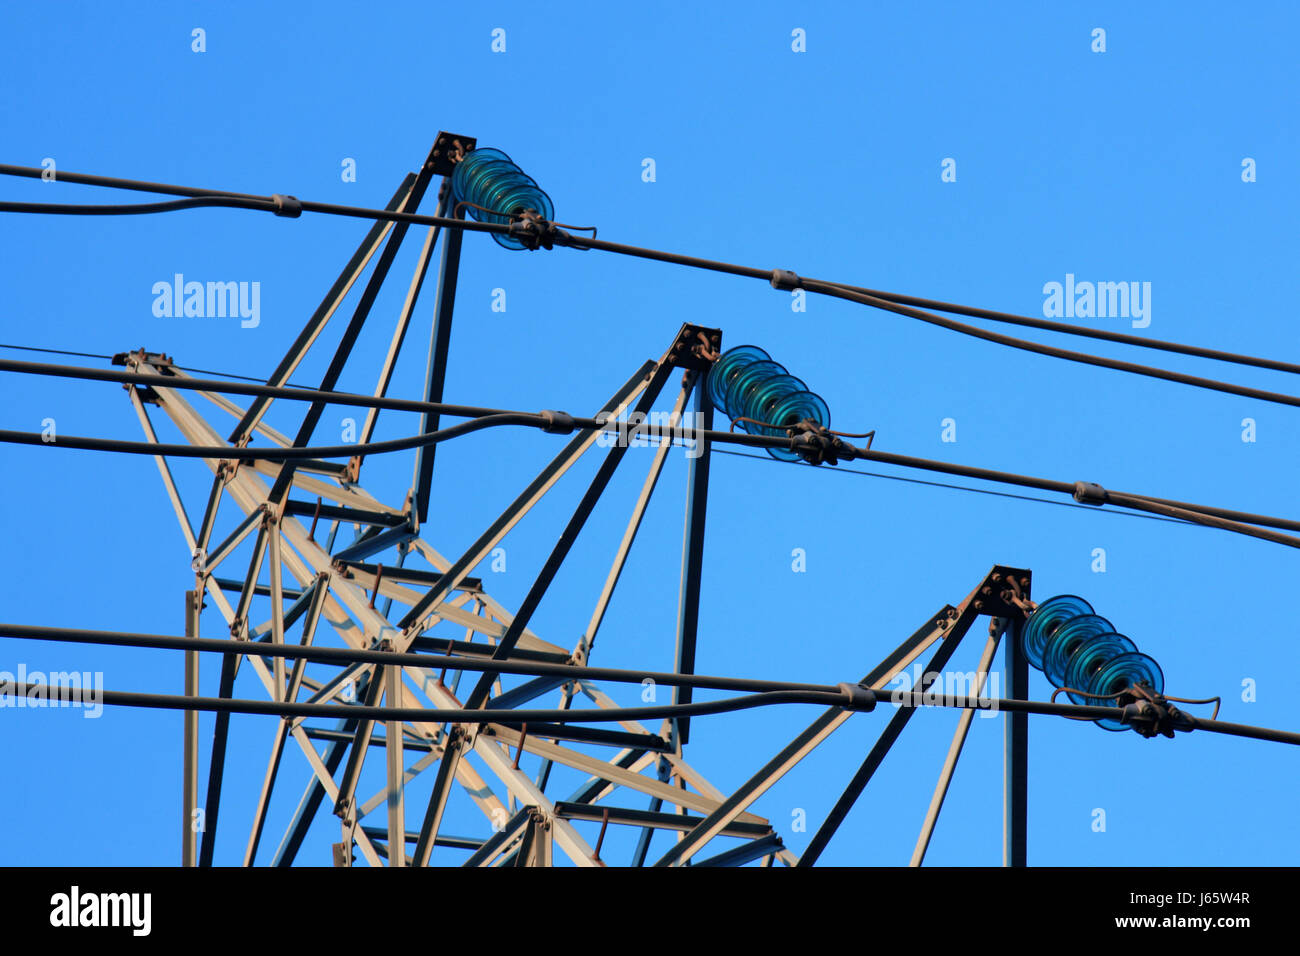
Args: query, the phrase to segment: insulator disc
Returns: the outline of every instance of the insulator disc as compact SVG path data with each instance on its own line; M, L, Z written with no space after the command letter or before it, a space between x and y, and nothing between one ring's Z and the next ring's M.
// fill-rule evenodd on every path
M710 370L707 381L708 394L714 406L730 416L725 405L725 398L727 390L736 377L752 362L761 360L770 361L771 357L765 350L753 345L741 345L728 350L717 361Z
M747 414L751 410L750 401L755 392L762 388L767 382L780 376L788 376L788 372L781 364L771 360L756 360L749 363L732 381L724 398L724 409L730 418L753 417Z
M1048 640L1057 628L1066 621L1075 617L1093 614L1094 610L1086 600L1074 595L1060 595L1042 602L1028 618L1022 630L1022 648L1027 659L1035 668L1042 670L1044 666L1044 653Z
M1073 656L1086 640L1096 635L1114 634L1115 629L1112 623L1096 614L1076 617L1060 625L1049 638L1044 653L1043 671L1051 682L1058 687L1065 686L1065 673Z
M1088 693L1077 693L1071 692L1067 695L1076 703L1097 706L1115 706L1114 699L1104 699L1098 687L1094 685L1094 680L1110 661L1123 654L1137 652L1136 645L1124 635L1113 633L1102 633L1087 639L1074 652L1065 671L1063 686Z
M1094 677L1093 686L1088 689L1095 694L1117 694L1133 684L1145 684L1156 693L1163 693L1164 685L1163 673L1155 660L1139 651L1118 655L1107 663ZM1105 730L1118 731L1132 728L1118 720L1103 718L1095 722Z

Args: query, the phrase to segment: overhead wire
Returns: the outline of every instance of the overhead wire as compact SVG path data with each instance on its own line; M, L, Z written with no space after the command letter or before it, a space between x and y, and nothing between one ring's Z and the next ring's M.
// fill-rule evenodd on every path
M1064 334L1084 337L1137 347L1164 351L1246 366L1300 374L1300 364L1213 349L1096 328L1052 321L1047 319L981 308L840 283L834 283L845 289L877 298L933 311L944 312Z
M0 212L69 215L136 215L168 212L207 207L226 207L250 209L275 212L275 205L259 200L206 196L152 203L122 204L85 204L31 203L0 201Z
M294 448L178 445L71 436L49 436L40 432L0 431L0 442L136 454L218 459L231 458L271 460L316 459L398 451L437 443L480 429L502 425L524 425L557 432L577 428L611 431L620 426L618 422L563 415L566 426L557 427L561 413L535 413L343 394L327 391L190 379L183 377L0 360L0 371L14 371L173 387L363 405L422 412L434 409L447 415L468 417L472 420L432 433L376 443ZM1300 521L1247 513L1144 495L1106 491L1110 503L1242 533L1300 549L1300 538L1269 532L1253 525L1300 531ZM904 455L842 444L843 457L878 461L902 467L933 471L1077 496L1080 484ZM768 435L685 429L646 424L637 426L639 433L648 436L703 440L762 448L793 448L794 441Z
M44 433L0 430L0 442L155 456L218 459L279 461L310 459L349 458L356 455L373 455L435 445L447 440L487 428L505 425L524 425L537 426L540 417L531 413L505 413L478 417L430 433L383 441L332 446L296 447L266 446L206 446L118 440L59 434L52 438Z
M419 654L372 649L332 648L223 639L82 630L0 623L0 635L16 638L300 659L340 665L360 663L522 675L542 675L641 684L648 678L663 685L752 690L744 696L681 704L591 709L437 708L396 708L358 704L326 704L272 700L267 701L99 691L103 704L156 708L305 717L328 717L464 723L577 722L616 722L715 714L778 704L811 704L867 711L882 703L908 708L941 707L1003 711L1075 718L1121 720L1126 710L1118 707L959 695L933 695L923 691L873 689L860 684L830 685L594 667L583 665L482 658L453 654ZM1189 716L1188 728L1300 745L1300 733ZM47 695L53 690L49 684L12 683L12 694L26 698L34 690Z
M1084 510L1096 510L1094 506L1048 499L959 485L841 467L835 471L914 484L949 489ZM111 360L111 355L0 343L2 348ZM1184 518L1167 517L1139 512L1103 511L1106 513L1186 525L1196 523ZM311 400L328 395L330 399L344 405L353 398L365 399L367 396L351 396L346 393L316 391L315 395L301 395L302 400ZM215 375L221 375L261 384L262 379L230 373L175 365L178 369ZM765 461L780 461L769 456L760 456L732 450L717 448L714 453ZM190 388L198 383L187 382L182 386L180 381L169 378L166 384ZM120 380L126 381L138 377L122 373ZM291 391L300 387L289 385L283 391ZM685 446L681 439L673 439L675 443ZM785 462L798 465L808 465L803 462ZM295 395L283 395L279 397L299 398ZM0 371L7 370L0 363ZM226 383L210 383L214 386ZM96 373L102 370L88 370Z
M111 361L114 357L110 354L92 353L30 346L5 343L0 343L0 349L5 349L92 358ZM256 383L262 383L266 381L265 377L256 377L226 372L203 369L173 364L171 367L185 371L208 375L216 375L231 379L236 379ZM285 383L290 387L299 387L291 383Z
M1300 372L1300 365L1076 326L813 279L797 278L799 288L888 311L1005 346L1057 358L1299 408L1300 398L1168 370L1076 352L986 330L925 311L917 305L952 313L1280 371ZM444 226L503 234L513 227L292 199L296 212L286 212L281 197L262 197L60 172L62 181L182 195L188 198L168 202L103 205L0 202L0 212L82 215L150 214L202 207L244 208L295 216L305 211L353 217ZM490 413L433 433L384 442L320 448L263 449L169 445L63 436L56 442L65 447L176 456L275 459L299 457L325 458L394 451L431 444L494 425L536 424L539 416L528 413ZM1299 548L1300 540L1220 516L1222 509L1197 510L1167 500L1105 491L1105 502L1145 512L1158 518L1196 523L1246 534ZM764 278L783 289L771 271L589 238L561 235L554 244L613 252L752 278ZM1061 492L1070 490L1066 483L855 448L855 457ZM620 719L636 719L632 712L646 710L646 717L710 713L777 702L814 702L807 692L774 691L721 701L659 707L620 709ZM608 720L604 712L566 711L510 711L511 719ZM187 709L235 709L235 705L293 707L282 702L239 702L222 699L178 698ZM1221 732L1299 742L1300 735L1224 723ZM105 692L119 703L141 706L176 706L161 695L139 695ZM855 473L1038 501L1042 499L864 472ZM42 435L0 430L0 440L50 444ZM45 170L0 165L0 173L39 177ZM1008 710L1052 707L1039 702L1003 701ZM93 354L25 347L37 351L102 358ZM381 715L396 716L391 709L377 708ZM228 381L221 390L235 392ZM718 449L722 453L756 457Z
M595 239L561 234L552 237L556 244L594 248L752 278L765 278L778 288L800 288L889 311L998 344L1054 357L1280 404L1300 407L1300 398L1143 365L1075 352L974 327L907 305L906 301L922 301L892 293L885 299L861 288L808 278L779 270L766 270ZM202 205L222 205L287 214L283 195L269 197L66 172L58 175L66 182L187 196L187 201L138 205L154 213ZM317 203L288 197L296 210L463 228L499 233L512 231L515 224L473 223L459 219ZM1126 495L1125 506L1250 534L1298 548L1300 540L1264 531L1247 529L1235 520L1180 507L1183 503ZM955 312L1043 327L1037 319L924 299L937 307L952 306ZM1244 361L1264 367L1281 367L1266 360L1161 342L1170 349L1228 361ZM64 212L77 207L36 203L0 204L0 211ZM45 169L0 164L0 173L42 179ZM984 478L998 474L984 469L953 470L953 466L940 467L932 463L936 470ZM105 449L112 447L105 439L76 439L81 444L66 442L64 446ZM398 440L391 450L417 446L403 443L429 441L430 435ZM1054 491L1066 491L1062 483L1035 481L1028 485ZM32 443L30 433L6 432L7 440ZM854 456L890 460L879 453L865 452ZM1061 325L1049 330L1077 332L1078 328ZM149 443L117 443L117 450L126 450L128 445ZM159 446L154 446L148 453L159 454ZM329 457L316 450L312 457ZM1286 371L1296 370L1284 362ZM901 464L901 456L890 456Z
M801 288L854 301L999 344L1052 357L1300 408L1300 398L1149 366L1090 355L1000 334L915 309L909 303L925 303L940 310L1054 331L1167 350L1216 360L1300 373L1300 366L1269 359L1095 330L1005 313L891 293L877 295L875 290L817 279L798 279ZM287 197L300 211L378 220L440 226L493 233L502 238L513 234L515 223L484 222L310 201L276 195L264 196L60 171L56 180L71 183L185 196L187 201L112 207L38 203L0 203L0 211L65 214L94 209L87 214L105 214L109 211L163 212L203 205L230 206L287 215L283 202ZM594 249L774 282L779 270L763 269L584 237L575 237L562 232L550 237L554 244L584 249ZM0 174L42 179L48 172L43 168L0 164Z
M798 283L800 288L892 312L967 335L1020 350L1075 362L1173 382L1277 404L1300 408L1300 397L1254 388L1135 363L1079 352L1002 334L956 321L897 302L853 291L849 287L830 282L801 278Z
M1184 519L1160 516L1139 512L1117 510L1097 509L1093 506L1072 502L1061 501L955 484L866 471L842 466L831 469L818 468L805 462L784 462L775 458L726 449L714 448L713 453L783 464L791 464L827 473L842 473L980 494L1016 500L1084 510L1098 513L1172 523L1185 526L1196 524Z

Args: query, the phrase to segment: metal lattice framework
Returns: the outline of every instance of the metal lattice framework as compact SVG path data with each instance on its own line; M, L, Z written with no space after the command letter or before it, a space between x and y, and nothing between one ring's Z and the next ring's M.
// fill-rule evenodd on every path
M831 707L733 794L725 796L683 758L690 717L665 719L656 731L628 718L612 730L558 722L531 726L508 713L558 689L563 710L581 696L604 710L618 707L596 680L551 673L503 687L501 673L448 671L440 655L500 662L552 662L582 671L673 443L660 441L589 621L576 647L565 649L530 631L529 620L630 445L611 446L519 610L513 615L469 575L583 455L604 444L597 429L579 430L465 553L450 561L419 535L427 517L436 444L418 448L412 485L399 503L386 502L361 485L362 455L348 461L204 458L214 477L203 513L188 514L165 455L155 459L193 559L197 590L187 593L187 634L196 638L205 597L248 653L223 652L218 695L230 700L238 667L250 667L274 704L355 704L370 710L321 727L319 718L281 714L274 721L269 758L244 853L246 866L256 861L285 749L297 745L313 773L290 826L273 853L275 865L291 864L326 798L343 827L334 862L425 866L437 845L472 850L468 865L549 865L555 848L576 865L604 865L599 852L609 824L640 829L632 864L646 863L655 832L676 834L659 865L798 862L767 820L749 811L756 800L852 715L851 708ZM114 358L130 373L173 378L177 388L151 381L127 388L148 442L159 443L149 408L156 407L193 446L248 448L255 434L282 448L308 447L326 404L313 402L292 440L263 421L274 398L258 395L246 409L214 391L186 391L187 375L166 356L137 350ZM373 259L373 269L319 388L333 390L409 228L405 222L378 222L370 230L267 384L283 387ZM646 361L601 409L609 419L642 420L678 368L685 371L670 414L673 427L691 407L705 430L714 415L703 382L722 333L687 325L657 361ZM434 226L423 245L373 395L385 396L438 240L443 242L424 400L441 402L463 233ZM186 711L185 820L184 863L211 866L218 827L230 713L216 715L205 801L199 800L197 712ZM943 666L977 615L998 611L988 582L1020 573L998 568L957 607L945 606L862 680L879 691L932 647L927 674ZM693 674L709 467L709 442L689 467L676 644L676 674ZM325 663L330 677L310 677L305 659L262 655L263 647L296 644L431 655L431 664ZM474 144L443 133L418 174L407 175L387 209L413 213L436 174L444 174L437 214L448 214L448 148ZM813 861L914 711L897 711L804 858ZM1009 853L1023 861L1023 714L1008 716L1017 755L1008 782ZM488 836L462 837L443 833L443 813L457 788L482 811ZM916 851L920 862L973 711L964 712ZM370 748L384 749L386 786L368 797L359 785ZM584 773L586 782L562 801L545 793L555 765ZM226 439L189 399L196 394L238 422ZM439 712L481 708L502 712L500 720L456 724ZM410 782L426 772L434 777L429 799L408 807ZM219 512L232 506L239 514L225 540L213 541ZM995 619L980 671L986 674L1007 621ZM198 694L198 652L187 652L186 695ZM379 408L370 408L357 440L364 445L374 434ZM227 569L251 538L252 558L239 575ZM675 704L691 701L690 684L673 688ZM574 824L600 824L594 845ZM421 432L437 430L438 416L425 412ZM394 548L396 565L370 563ZM532 776L519 763L526 754L540 767ZM355 536L343 544L338 532L351 526ZM486 776L466 758L474 753Z
M695 666L712 443L739 444L817 465L857 458L1065 494L1082 504L1123 508L1300 548L1300 521L872 450L869 433L831 432L825 404L757 346L722 351L722 330L685 324L658 359L646 360L592 417L473 408L442 402L464 231L488 232L507 249L598 249L741 276L840 298L1033 352L1291 406L1300 398L1001 336L918 308L933 309L1297 373L1300 366L1170 342L1151 341L798 276L572 235L550 220L550 198L500 150L477 150L473 139L442 132L418 172L406 175L384 211L63 172L69 182L186 197L172 202L105 206L0 202L0 211L101 216L223 205L297 218L303 211L367 218L372 226L265 385L196 378L166 355L137 350L111 357L121 371L0 360L0 370L123 383L145 434L144 442L59 435L62 448L153 455L190 552L196 586L186 593L186 637L1 624L0 636L185 650L185 695L103 691L100 703L185 711L182 863L213 864L234 713L266 715L271 747L243 850L243 863L293 864L326 803L342 824L335 864L416 865L464 859L467 865L605 865L605 838L611 824L625 835L632 865L814 865L920 706L946 706L961 711L910 861L923 862L976 709L1004 710L1003 863L1025 866L1029 713L1092 720L1149 737L1196 729L1300 745L1300 733L1218 721L1218 700L1164 697L1158 665L1072 594L1034 604L1027 569L994 566L962 601L942 607L859 681L834 685L698 675ZM672 672L596 668L589 659L668 457L677 440L690 441ZM569 439L458 557L447 558L420 535L433 501L435 455L439 442L502 425L528 426ZM639 436L653 439L649 465L589 617L569 650L530 630L535 613ZM755 803L853 715L887 700L898 706L800 856L791 853ZM817 704L824 711L733 792L725 795L685 760L692 718L776 703ZM510 611L471 575L586 455L600 462L517 609ZM371 395L342 392L337 387L411 226L428 227ZM434 313L422 396L397 399L387 395L439 242ZM987 642L965 694L930 696L959 645L979 616L990 617ZM360 480L367 456L414 449L412 482L398 495L373 493ZM355 289L356 302L316 390L287 384ZM280 778L293 772L295 746L305 762L307 785L272 854L264 837ZM356 440L338 447L314 442L317 426L331 404L368 409ZM176 457L202 460L213 477L203 509L188 511L169 461ZM420 414L419 434L391 441L373 440L381 408ZM639 707L616 704L613 683L671 687L671 703ZM292 438L270 426L267 413L274 402L308 404ZM1029 700L1030 661L1076 703ZM200 797L198 714L216 714L204 797ZM52 686L3 678L0 699L52 700ZM205 651L222 659L216 698L199 694L199 658ZM1000 649L1004 656L1007 698L980 696ZM265 700L234 696L239 669L260 684ZM45 445L47 435L5 430L0 441ZM694 701L694 690L745 690L747 697ZM912 691L884 690L914 665L919 675ZM1209 719L1182 712L1170 703L1216 704ZM225 621L218 637L199 623L207 607ZM184 442L164 443L154 427L161 415ZM438 176L437 214L417 211ZM0 173L41 179L42 169L0 165ZM476 812L484 819L469 836L450 833ZM733 432L713 430L714 398ZM558 691L559 703L548 710L533 703ZM671 412L650 413L667 396Z

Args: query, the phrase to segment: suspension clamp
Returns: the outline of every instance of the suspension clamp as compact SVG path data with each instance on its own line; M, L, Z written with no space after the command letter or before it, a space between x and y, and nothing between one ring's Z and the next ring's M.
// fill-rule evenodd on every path
M542 218L538 211L530 208L522 211L517 219L510 224L509 235L523 243L527 249L532 250L539 248L552 249L557 238L569 236L551 222Z
M799 454L801 458L813 465L828 464L836 466L839 462L839 456L844 453L846 447L840 438L835 436L825 427L810 419L805 419L787 428L791 435L791 449Z
M1161 695L1142 684L1133 684L1117 701L1123 712L1120 719L1146 739L1159 734L1173 739L1176 731L1190 731L1195 729L1196 723L1194 718L1178 709Z

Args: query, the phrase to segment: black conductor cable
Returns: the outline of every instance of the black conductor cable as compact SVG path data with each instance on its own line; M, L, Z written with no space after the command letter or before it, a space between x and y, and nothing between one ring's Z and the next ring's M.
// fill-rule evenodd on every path
M833 283L847 290L904 305L1048 331L1181 354L1234 364L1292 373L1300 373L1300 365L1268 358L1247 355L1078 325L1056 322L1047 319L969 306L840 283Z
M795 276L796 287L892 312L967 335L1013 348L1084 364L1145 376L1277 404L1300 408L1300 397L1225 382L1135 363L1082 353L1006 335L966 324L890 300L854 291L848 287L829 282Z
M923 303L947 311L1070 334L1079 335L1274 370L1300 372L1300 366L1268 359L1096 330L1006 313L890 293L876 295L874 290L816 279L802 279L790 272L751 267L586 237L576 237L558 230L551 238L554 244L581 249L595 249L750 278L769 280L778 288L795 288L779 284L778 277L793 277L802 289L857 301L992 342L1061 359L1137 374L1293 407L1300 407L1300 397L1228 383L1139 364L1094 356L996 333L912 308L908 303ZM515 224L501 224L316 202L277 194L269 197L60 171L57 181L186 196L197 201L186 204L140 204L136 206L94 206L0 202L0 212L75 213L91 210L88 214L169 211L203 205L254 209L291 217L307 212L507 234L513 231ZM44 168L0 164L0 174L42 179Z
M523 425L558 433L569 433L575 429L614 431L620 423L573 416L560 412L532 413L345 394L326 391L193 379L171 375L154 375L0 360L0 370L51 374L112 381L133 382L242 394L266 394L278 397L423 411L434 408L443 414L467 417L471 420L429 434L364 444L291 448L181 445L72 436L47 436L42 433L0 430L0 442L135 454L217 459L278 460L344 457L378 454L434 444L471 432L502 425ZM844 445L842 456L1071 495L1083 504L1111 504L1208 525L1300 549L1300 539L1268 531L1253 525L1300 530L1300 522L1143 495L1107 491L1089 483L1061 481ZM637 425L637 434L663 439L691 438L758 448L792 448L792 440L767 435L717 431L699 432L654 425Z

